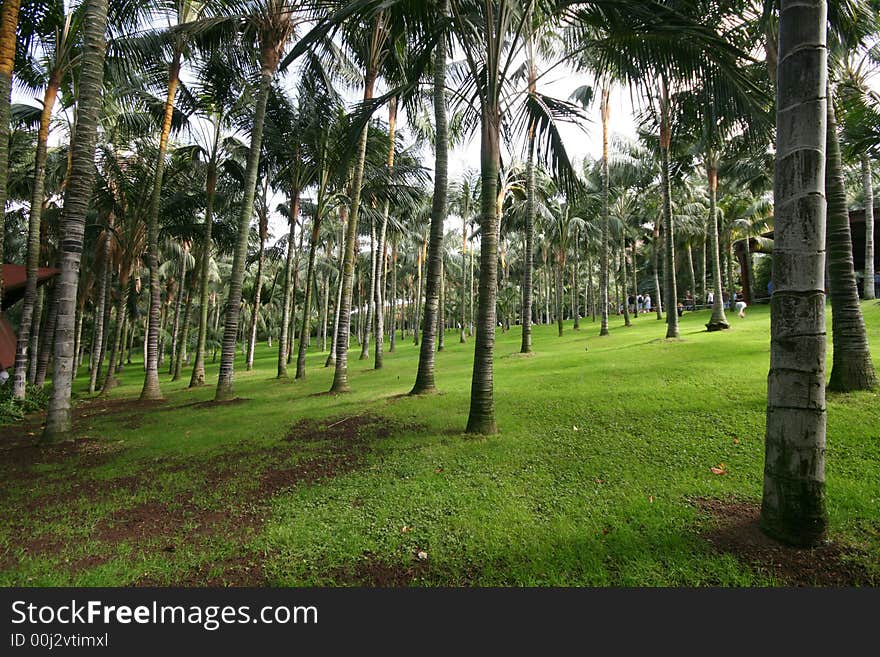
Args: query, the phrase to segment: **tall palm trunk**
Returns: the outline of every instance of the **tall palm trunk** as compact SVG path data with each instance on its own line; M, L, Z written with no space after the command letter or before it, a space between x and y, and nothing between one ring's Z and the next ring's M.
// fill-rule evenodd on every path
M251 325L248 333L249 337L246 364L246 371L253 370L253 364L261 302L262 282L265 251L265 243L267 238L268 220L267 198L269 177L266 176L263 189L262 201L260 209L259 228L260 244L259 244L257 272L254 285L254 294L253 311L251 319Z
M622 301L624 318L626 327L631 327L632 325L629 309L629 284L627 266L627 256L626 239L625 235L622 237L620 258L622 289Z
M341 223L339 241L338 240L339 249L337 260L339 267L337 278L334 311L334 319L329 352L324 367L335 366L336 352L336 344L338 336L339 317L343 283L342 268L344 249L345 219L345 210L344 206L340 208L340 215Z
M309 256L305 281L302 323L300 332L295 379L302 379L306 377L305 363L307 348L311 331L310 322L313 273L314 271L317 248L320 237L320 229L322 214L321 203L318 203L318 210L313 218L309 249Z
M865 205L865 262L863 282L863 299L870 300L875 298L874 278L875 274L874 259L874 200L872 174L870 159L867 153L863 153L860 158Z
M180 334L179 346L176 353L173 365L172 381L177 381L180 377L182 362L186 355L193 301L193 294L189 290L186 295L187 299Z
M439 302L439 308L437 322L437 328L438 332L437 341L437 352L445 350L446 309L445 276L445 262L444 257L441 253L441 264Z
M351 202L345 241L344 255L341 274L342 292L339 307L339 322L335 347L336 352L335 369L331 392L340 393L349 391L347 363L351 324L351 305L353 293L354 271L357 249L357 231L367 145L368 123L362 130L358 146L356 163L351 182ZM372 99L378 72L377 62L372 62L367 71L365 77L364 102ZM376 20L373 27L372 38L373 52L384 43L384 17L380 16Z
M252 217L261 150L263 129L267 103L272 81L279 59L278 50L274 45L263 44L261 55L261 72L259 90L256 103L245 177L244 196L238 223L238 239L234 253L232 270L229 285L229 293L226 304L220 368L215 398L219 400L231 399L234 395L233 388L234 367L236 340L239 328L242 288L247 250L250 221Z
M530 124L528 130L528 138L526 172L525 246L523 257L522 300L523 305L522 320L522 335L520 353L530 353L532 349L532 329L531 325L533 297L533 279L534 259L533 252L534 244L535 196L536 192L535 171L536 125ZM534 45L531 33L528 42L528 82L530 94L534 94L536 90L536 70L533 51Z
M321 351L324 352L327 350L327 334L329 313L330 301L330 291L331 287L329 274L325 274L323 277L324 300L322 306L321 335Z
M179 292L175 301L175 307L172 325L171 342L171 356L169 364L169 374L173 373L176 358L178 338L180 327L180 314L183 306L184 292L184 288L186 283L188 244L183 242L181 254L181 273L179 287Z
M661 241L658 222L655 222L653 233L652 266L655 292L654 299L654 304L657 320L660 321L663 319L662 312L663 306L661 290L659 279L659 257L660 241Z
M825 193L827 201L826 253L829 276L832 317L833 362L827 389L837 391L870 390L876 385L877 379L871 358L865 326L860 305L853 262L852 245L843 169L838 139L837 124L832 98L832 89L828 86L825 182Z
M45 289L40 289L37 297L37 301L35 305L30 328L30 343L28 348L27 371L27 380L28 384L33 384L36 372L36 363L40 345L39 335L44 307L45 293Z
M824 171L826 142L826 40L827 8L824 0L781 0L779 23L779 54L777 94L777 135L774 195L775 219L773 270L774 291L771 300L771 344L761 525L766 534L796 545L811 546L821 543L827 528L824 473L826 425L825 383L825 349L826 343L824 277L826 208Z
M111 236L113 219L111 214L108 218L108 226L104 233L103 242L103 255L101 269L100 280L94 317L95 324L90 369L89 393L95 393L102 357L102 348L105 325L105 311L110 280L110 270Z
M4 0L0 13L0 210L5 211L7 198L8 156L11 91L17 41L16 31L19 19L20 0ZM4 231L0 229L0 257L4 252ZM2 267L0 267L0 301L2 301Z
M391 270L391 292L390 315L389 346L389 353L394 353L396 346L397 305L397 264L398 260L397 243L396 238L392 243Z
M563 292L563 272L564 266L561 254L557 254L555 265L553 268L554 272L554 295L555 312L558 332L558 336L562 337L564 328L563 321L563 310L562 306Z
M305 232L301 226L296 252L294 258L293 282L291 292L291 305L290 320L288 332L287 354L286 363L288 366L292 363L293 351L293 346L296 335L296 292L298 288L299 274L299 262L302 251ZM297 219L301 211L298 203L296 210L297 210ZM340 212L341 216L344 211L344 207Z
M717 331L731 328L725 316L723 301L723 289L720 259L720 248L717 205L717 167L713 164L708 164L707 168L709 199L709 230L714 296L710 321L706 326L708 331Z
M72 146L72 165L65 192L60 228L58 294L58 315L55 336L53 390L49 405L43 441L51 441L67 437L71 430L70 404L72 381L74 373L74 339L77 291L86 215L90 204L95 174L94 155L103 84L103 67L106 48L105 33L107 24L108 0L86 0L80 70L76 138Z
M602 217L602 223L601 228L599 298L601 317L600 336L605 336L609 334L608 320L609 304L609 180L608 153L608 124L610 116L609 98L610 92L608 86L602 86L600 110L602 123L602 203L601 207Z
M41 242L41 217L44 205L44 187L47 156L47 146L51 117L61 80L60 71L56 69L52 72L44 94L35 158L33 187L30 208L27 248L26 279L19 333L16 349L13 380L13 397L20 400L25 398L25 371L28 361L28 348L31 335L31 326L37 293L37 283ZM4 193L4 204L0 209L5 208L5 190ZM31 356L36 359L37 354Z
M661 164L661 178L664 230L664 278L667 327L666 338L679 338L677 307L677 290L675 266L675 242L671 200L669 151L671 140L670 114L668 90L665 75L661 81L661 117L660 138Z
M390 206L390 200L386 199L384 205L377 247L377 252L379 256L379 262L374 279L374 302L376 310L376 321L374 363L374 370L383 368L384 329L384 309L385 259L387 228ZM398 103L396 98L392 98L389 104L389 147L387 161L387 168L390 175L394 164L397 111Z
M111 344L110 356L106 373L101 390L101 394L105 394L114 386L115 382L116 361L122 346L124 320L126 311L126 297L124 293L125 287L123 280L120 278L120 292L116 304L116 325L113 340Z
M169 69L169 79L154 176L147 226L147 249L146 258L149 270L150 284L150 297L148 321L146 372L141 397L145 400L162 398L158 377L159 357L159 326L161 307L159 272L159 216L161 204L161 194L165 163L165 158L173 114L176 91L178 86L181 63L181 53L175 49Z
M443 314L438 305L442 285L444 241L444 225L447 215L448 193L448 128L445 97L447 56L445 38L440 38L437 44L434 55L434 84L433 93L435 120L435 153L434 184L427 258L427 274L422 339L416 380L410 394L423 394L435 390L434 370L435 360L434 355L438 330L443 331ZM444 16L449 0L444 3Z
M496 317L498 238L497 215L497 188L500 163L500 108L493 102L484 101L482 112L481 151L481 241L479 299L477 313L475 350L469 416L466 431L470 433L493 434L497 432L494 409L494 350Z
M374 305L378 258L375 218L371 216L370 223L370 246L369 250L370 260L369 272L365 272L361 280L366 279L365 284L364 304L365 310L363 317L363 335L359 360L365 360L369 358L369 345L370 335L375 319ZM375 199L372 205L375 209Z
M423 275L424 253L425 249L420 244L417 254L417 269L418 277L417 282L416 295L414 299L412 308L413 312L413 342L417 347L419 344L421 326L419 320L421 316L421 307L423 296Z
M199 298L199 325L195 359L189 387L199 387L205 384L205 357L208 323L209 301L209 281L210 259L212 247L213 210L217 178L217 159L216 155L220 134L220 122L215 120L212 155L208 165L206 179L206 198L205 223L200 265Z
M36 373L34 380L34 385L41 387L44 385L52 349L53 339L57 321L57 310L58 306L57 289L54 285L45 293L48 298L47 304L48 308L40 337L40 343L41 347L39 351Z
M576 224L575 231L574 266L572 276L572 312L574 320L573 326L573 330L580 330L580 314L578 281L580 276L579 271L580 245L579 232L579 228Z
M294 292L292 283L295 246L295 234L300 205L299 190L293 184L290 201L291 211L289 224L288 245L284 270L284 289L282 305L282 314L279 339L279 349L277 365L277 378L287 377L288 337L289 327L292 310L291 306Z

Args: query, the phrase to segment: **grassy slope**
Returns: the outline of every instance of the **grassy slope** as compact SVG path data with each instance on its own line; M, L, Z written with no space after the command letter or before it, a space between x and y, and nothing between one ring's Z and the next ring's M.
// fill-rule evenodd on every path
M260 345L254 372L236 371L235 390L247 403L220 407L149 411L136 427L96 412L80 432L118 449L111 458L86 471L77 469L77 458L34 466L40 475L0 496L0 514L13 518L33 495L57 493L59 503L39 510L15 527L0 525L0 552L12 558L0 576L2 585L121 585L146 575L153 581L174 584L199 567L204 571L244 548L217 535L193 548L184 537L173 555L163 551L159 539L152 550L96 539L98 523L122 509L158 500L172 504L191 491L203 508L221 512L247 499L249 467L260 463L260 448L282 444L280 439L299 418L346 418L367 410L408 423L421 422L428 430L405 431L378 441L363 468L281 493L262 514L267 521L245 537L246 549L272 585L331 584L366 560L409 569L418 550L429 554L418 582L547 585L740 585L777 583L767 574L712 551L698 533L705 520L687 498L702 496L760 499L769 343L768 307L754 307L726 333L705 334L706 313L686 314L681 321L682 342L664 342L664 324L642 315L629 330L614 321L611 336L599 339L597 326L586 320L582 330L556 338L556 327L535 327L535 355L518 356L519 331L498 335L496 365L497 437L477 438L462 434L468 409L473 342L460 346L453 331L437 361L439 394L421 398L399 397L412 386L418 354L410 339L400 342L381 372L370 371L371 361L350 361L353 393L343 396L313 395L328 390L333 372L322 368L323 354L311 353L307 382L279 382L274 379L275 351ZM865 551L869 570L880 573L880 393L864 393L828 399L828 503L834 539ZM239 477L214 488L200 479L200 463L222 451L254 451L239 467ZM138 474L149 483L94 496L76 494L78 479L109 479ZM162 381L169 406L213 398L213 386L194 391ZM113 396L136 396L141 386L141 369L129 366ZM880 305L864 305L875 354L880 354ZM43 554L23 547L42 535L65 545ZM729 473L720 477L709 470L722 461ZM291 463L307 453L293 444ZM97 553L106 555L92 567L88 557ZM168 462L194 465L189 469L166 467Z

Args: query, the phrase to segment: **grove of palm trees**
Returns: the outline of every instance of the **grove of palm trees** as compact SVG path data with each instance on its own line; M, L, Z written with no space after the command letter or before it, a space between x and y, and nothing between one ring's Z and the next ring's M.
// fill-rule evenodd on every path
M875 251L880 155L880 4L875 0L329 0L4 0L0 14L0 188L4 209L0 383L0 564L2 586L214 587L391 586L877 586L880 582L880 389L874 364L880 352L880 258Z

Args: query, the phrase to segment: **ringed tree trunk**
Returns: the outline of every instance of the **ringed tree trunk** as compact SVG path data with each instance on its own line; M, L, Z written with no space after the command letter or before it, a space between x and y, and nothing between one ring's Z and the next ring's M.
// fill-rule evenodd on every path
M629 309L629 296L628 292L629 286L627 266L627 258L626 237L624 234L622 238L620 258L621 268L622 290L622 301L624 318L626 327L632 327Z
M826 102L826 42L827 8L824 0L781 0L779 23L779 53L777 95L777 137L774 194L775 220L773 271L774 290L771 300L771 362L769 374L761 528L771 537L799 546L815 546L822 542L828 525L825 498L825 448L826 426L825 382L825 296L824 291L826 202L825 198Z
M853 262L851 234L835 113L832 98L832 89L828 86L825 186L827 206L826 241L832 316L833 363L828 386L829 390L844 392L873 389L878 382L872 361L858 293Z
M662 312L663 304L660 284L659 279L659 248L660 238L659 225L655 222L653 234L653 246L652 250L653 270L653 274L655 293L653 302L658 322L663 320Z
M177 351L178 339L180 329L181 309L183 305L188 259L188 243L183 241L181 256L181 274L179 288L179 292L176 297L171 336L171 356L169 360L169 374L173 374Z
M441 254L440 292L439 293L439 309L437 323L438 328L437 345L437 352L445 350L446 311L445 273L445 255Z
M53 284L46 294L48 299L47 304L48 307L46 319L41 332L40 341L41 349L39 350L36 374L34 384L39 387L43 387L48 369L48 365L51 354L51 346L55 331L57 319L57 308L58 304L56 287Z
M109 392L115 384L116 361L122 346L124 320L127 308L126 305L126 284L120 276L119 291L119 297L116 303L116 323L113 340L111 344L110 355L106 374L101 389L101 393L105 394Z
M572 312L574 320L573 330L580 330L579 314L580 310L579 303L579 295L580 293L578 288L579 272L580 245L579 232L579 228L576 224L575 229L575 244L574 255L575 257L572 275Z
M422 339L416 380L410 394L424 394L435 390L434 372L437 331L443 331L443 314L438 306L443 274L444 226L447 215L448 193L448 129L445 94L446 78L446 38L440 38L436 47L434 61L434 75L435 151L434 184L427 258L427 273Z
M70 401L74 369L74 340L76 313L76 300L86 215L90 204L95 174L94 155L103 86L103 67L106 48L105 33L107 25L108 0L87 0L85 9L77 117L76 139L72 146L72 166L65 190L60 229L61 240L59 246L60 273L57 280L58 290L58 314L55 334L53 390L49 403L46 425L42 438L46 442L66 438L71 432Z
M479 298L477 310L475 350L469 415L466 432L480 434L493 434L497 432L494 408L494 351L496 316L498 238L497 215L497 188L500 163L500 108L493 102L484 101L482 112L481 157L481 241Z
M563 292L563 282L564 258L561 252L557 252L556 257L556 262L554 268L554 291L555 295L554 300L556 319L559 338L563 335L564 326L563 323L563 310L562 306Z
M234 255L226 307L219 376L215 397L218 401L231 399L234 395L233 384L236 340L239 329L241 299L248 240L249 226L253 211L255 191L257 182L263 130L267 102L273 77L279 61L278 49L273 45L264 43L261 54L261 69L260 86L255 109L250 148L247 161L244 195L238 225L238 240Z
M874 260L874 214L873 209L874 201L872 175L870 159L865 152L861 156L862 177L865 200L865 262L863 290L863 299L870 300L875 299L874 280L875 273Z
M296 292L298 288L299 274L299 261L302 250L305 232L300 225L300 230L297 249L294 258L293 282L291 292L291 304L290 321L288 329L288 336L286 364L291 365L293 356L293 346L296 335ZM302 211L297 207L298 214ZM341 208L340 213L344 211Z
M173 114L176 91L178 86L181 63L181 54L179 50L175 50L169 69L169 80L160 137L147 225L147 247L146 260L149 268L150 288L150 299L148 319L147 354L145 381L141 394L141 400L156 400L162 398L158 377L159 357L159 327L161 303L159 272L159 217L161 202L161 194L165 163L165 158Z
M389 347L389 353L394 353L396 346L397 310L397 266L398 260L397 241L396 239L392 241L391 270L391 293L390 314Z
M282 305L282 314L279 339L279 349L277 365L277 378L287 378L288 334L292 310L291 306L294 292L292 283L295 246L295 233L300 204L299 190L293 185L290 202L291 206L291 216L289 224L288 247L285 263L284 274L284 291Z
M661 179L664 227L664 256L667 330L666 339L679 338L678 317L676 309L677 301L677 290L675 270L675 257L674 230L671 205L669 151L671 140L671 131L669 115L669 102L668 91L665 78L663 77L661 91L661 117L660 140L661 162Z
M16 31L19 19L20 0L4 0L0 13L0 208L5 212L7 192L8 154L11 92L17 41ZM4 231L0 229L0 258L4 252ZM2 301L2 267L0 267L0 301Z
M182 326L180 330L180 339L173 366L172 381L179 381L182 362L186 354L193 301L192 290L187 290L187 300L183 318Z
M467 305L467 223L467 212L465 209L462 213L462 263L461 267L462 275L461 297L460 320L460 344L466 343Z
M220 122L215 121L214 146L212 150L212 156L208 165L206 180L206 204L204 233L200 265L199 309L199 325L196 350L196 354L189 387L199 387L205 384L205 355L208 324L209 302L209 268L212 245L213 210L217 177L217 166L216 155L220 134Z
M714 163L707 165L708 188L709 194L709 230L714 296L710 321L706 326L708 332L729 329L730 325L726 318L723 302L723 289L720 259L720 250L717 205L717 167Z
M413 342L415 346L419 346L420 330L421 326L419 320L421 316L423 292L423 270L427 241L422 245L418 246L417 265L418 278L416 291L416 295L413 301Z
M357 249L357 232L369 126L366 124L361 133L358 147L356 164L351 181L351 202L345 239L344 254L341 273L342 291L339 306L339 321L335 347L336 355L334 378L330 391L336 393L349 392L347 363L351 324L351 305L353 293L354 271ZM365 79L364 102L372 99L378 72L376 66L370 66ZM375 31L381 31L381 19L377 19Z
M107 302L107 295L110 283L110 271L111 237L113 222L112 213L108 218L108 226L104 233L102 273L100 275L100 282L98 290L98 301L95 311L95 322L94 337L92 347L92 356L90 364L90 378L88 390L90 394L95 392L103 354L102 349L105 325L105 310Z
M531 321L533 297L533 278L534 260L533 251L535 208L535 169L536 127L533 122L528 128L528 146L526 168L526 205L525 228L525 247L523 257L522 301L523 305L522 320L522 335L520 353L530 353L532 349L532 330ZM530 94L534 94L536 90L536 70L533 53L533 39L531 34L528 41L529 58L528 67L529 78L528 82Z
M390 209L390 199L385 199L383 212L376 249L378 261L375 268L374 283L375 327L375 337L374 370L383 368L384 328L384 296L385 274L385 259L387 228ZM387 160L387 166L389 175L393 168L395 153L395 139L398 101L396 97L389 101L389 148Z
M260 240L257 272L255 280L254 301L250 329L248 333L249 337L246 364L246 370L250 372L253 368L253 364L261 302L262 283L265 249L268 227L268 211L266 207L269 177L267 176L264 182L259 221L259 232Z
M44 205L44 189L47 148L51 117L61 80L60 71L56 69L51 74L44 95L36 148L33 185L29 216L27 250L26 279L19 333L16 349L13 379L13 398L23 401L26 393L25 377L28 360L28 348L31 335L31 327L37 295L37 282L41 245L41 217ZM5 210L5 189L0 209ZM0 249L0 260L4 255ZM0 237L0 246L4 243ZM38 354L32 354L35 359Z
M313 218L309 249L309 257L305 282L302 322L299 340L295 379L304 379L306 375L305 364L308 343L311 333L310 319L311 309L311 301L313 285L313 275L318 244L320 237L320 228L322 216L322 203L318 203L318 210Z
M608 86L603 86L601 94L601 102L600 109L602 124L602 182L603 186L602 195L602 216L600 258L600 289L599 298L601 317L600 336L609 335L608 321L609 289L609 183L608 150L608 124L610 116L609 98L610 92Z
M339 270L337 278L334 313L334 319L331 337L330 349L324 367L335 366L336 352L336 344L338 336L339 316L342 293L342 266L344 250L345 219L344 212L344 206L340 210L341 226L339 243L339 253L337 259L339 266ZM392 352L393 350L393 333L392 335Z

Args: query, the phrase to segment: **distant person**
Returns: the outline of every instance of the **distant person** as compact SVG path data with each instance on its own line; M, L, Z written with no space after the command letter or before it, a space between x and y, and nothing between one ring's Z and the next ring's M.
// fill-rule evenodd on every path
M744 318L744 312L747 306L746 302L740 297L735 303L735 308L740 318Z
M677 306L677 311L678 317L682 317L685 308L681 302L679 302Z
M707 292L706 301L707 306L712 306L714 303L714 291L711 290Z
M880 297L880 272L876 272L874 276L874 284L875 298Z
M642 313L644 309L644 297L642 294L638 294L636 298L637 304L637 313Z
M647 313L651 312L652 304L652 302L650 294L646 294L644 300L644 305L646 314Z
M772 280L770 280L767 285L768 296L772 296L773 290L773 284Z

